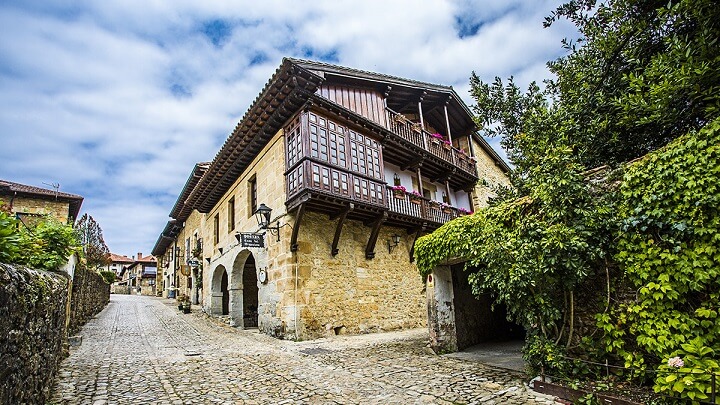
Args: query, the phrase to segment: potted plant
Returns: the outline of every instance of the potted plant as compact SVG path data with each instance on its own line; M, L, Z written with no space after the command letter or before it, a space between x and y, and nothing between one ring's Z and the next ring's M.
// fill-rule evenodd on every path
M429 202L429 206L436 209L440 208L440 207L442 203L438 201L432 200L430 201Z
M178 294L176 300L176 302L178 306L178 310L183 310L184 304L187 298L188 297L184 294Z
M442 211L449 214L453 212L453 210L452 206L447 203L442 203L440 206Z
M472 213L472 212L464 208L458 208L458 212L462 215L468 215Z
M406 192L406 188L404 186L400 185L396 185L392 187L391 187L393 194L394 197L400 199L405 199Z
M422 131L422 127L420 123L411 123L411 129L415 132L421 133Z
M448 140L443 140L443 147L448 150L450 150L452 149L452 145L450 141Z
M461 148L457 151L459 152L458 155L462 160L467 160L468 158L468 156L464 148Z
M438 133L434 133L429 136L431 137L430 139L433 144L440 145L444 140L443 136Z
M409 196L410 202L416 204L420 204L422 195L417 191L413 190L412 192L408 194Z
M183 313L185 313L186 314L191 312L191 303L188 296L188 298L183 304Z

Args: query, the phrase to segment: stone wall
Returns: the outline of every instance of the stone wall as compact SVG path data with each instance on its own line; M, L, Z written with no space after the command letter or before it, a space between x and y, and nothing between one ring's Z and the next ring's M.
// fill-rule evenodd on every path
M327 216L311 212L303 217L298 240L297 265L298 293L286 296L283 305L289 307L297 305L300 317L298 334L304 338L309 338L342 333L366 333L425 326L426 320L425 295L423 281L414 263L410 262L409 254L413 236L407 235L403 229L382 227L375 249L375 259L365 259L365 249L371 229L356 221L347 221L344 225L338 247L340 252L334 257L330 253L336 221L330 221ZM393 234L401 235L400 244L389 253L387 243ZM294 286L284 286L285 291L294 291Z
M71 310L68 331L70 335L77 333L80 327L86 323L90 318L99 312L109 303L110 287L97 272L87 269L83 266L77 266L75 271L71 296Z
M68 288L68 276L23 267L0 264L0 403L5 404L34 403L45 403L49 395L52 384L63 356L63 347L66 337L65 323Z

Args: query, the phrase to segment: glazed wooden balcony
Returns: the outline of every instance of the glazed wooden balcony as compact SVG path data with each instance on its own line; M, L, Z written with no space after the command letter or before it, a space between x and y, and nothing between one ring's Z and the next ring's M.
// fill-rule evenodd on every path
M474 161L464 153L450 145L446 145L440 140L434 137L426 130L421 127L419 123L412 122L400 114L390 109L387 109L389 129L394 133L407 141L450 163L451 163L470 175L477 177L477 169Z

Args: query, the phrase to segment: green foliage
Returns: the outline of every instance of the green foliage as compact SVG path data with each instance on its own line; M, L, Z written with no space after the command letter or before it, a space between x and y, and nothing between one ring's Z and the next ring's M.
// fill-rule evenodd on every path
M623 200L618 212L618 221L623 228L618 237L616 258L636 292L636 300L615 307L611 312L598 317L599 325L605 332L604 341L606 350L623 358L627 366L655 368L668 358L690 352L686 343L693 341L693 345L708 348L703 354L720 353L720 323L718 317L720 307L720 188L720 119L711 123L704 129L681 138L656 153L651 154L629 168L621 188ZM700 393L679 384L658 386L679 393L684 398L701 398ZM706 359L686 360L688 368L697 362L703 363Z
M590 167L611 163L620 163L643 155L692 130L697 130L718 116L720 102L720 9L714 0L637 0L602 2L591 0L572 0L558 8L547 20L547 25L560 18L567 18L576 24L580 32L578 41L565 41L569 54L549 64L549 69L558 76L548 87L548 93L559 101L558 109L564 112L572 131L566 134L573 143L581 146L578 150L582 162Z
M77 251L79 245L72 227L62 224L52 217L46 216L31 229L21 225L4 210L0 210L0 262L26 265L33 268L54 271L66 264L70 256Z
M708 401L712 392L712 374L715 374L716 382L720 377L720 366L717 359L717 352L711 348L704 346L702 337L697 337L682 345L675 353L682 361L681 366L672 364L671 358L665 359L663 364L659 367L654 389L657 392L691 400L694 403L699 403L699 400Z
M11 263L16 260L20 250L20 239L17 230L17 222L9 213L2 209L0 209L0 262L7 263ZM0 206L2 206L2 202L0 200Z
M416 242L415 255L419 269L426 273L445 260L453 257L464 258L473 272L468 277L474 293L491 292L498 303L506 305L509 317L530 331L537 331L544 338L558 340L564 337L569 345L573 334L567 315L574 304L574 292L593 270L602 265L606 253L609 249L611 198L596 195L593 186L585 181L581 168L573 160L571 150L567 149L549 149L539 165L529 171L525 183L530 191L529 195L515 200L502 202L444 225L432 234L422 237Z
M112 284L116 279L116 275L114 271L104 270L100 270L99 273L103 278L104 282L108 284Z
M46 217L31 230L27 230L20 233L21 237L22 254L17 262L33 268L54 271L65 265L72 254L78 251L79 245L73 229L70 225L65 225L50 217Z

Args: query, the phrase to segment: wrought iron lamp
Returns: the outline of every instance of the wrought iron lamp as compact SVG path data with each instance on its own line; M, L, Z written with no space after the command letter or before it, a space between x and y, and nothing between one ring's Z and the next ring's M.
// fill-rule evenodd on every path
M401 239L400 235L395 234L391 236L393 237L392 238L387 240L388 248L389 253L392 253L392 250L399 245L400 239Z
M254 213L260 229L268 230L272 234L277 235L277 242L281 241L279 233L280 225L270 226L270 221L272 209L268 207L263 203L261 203Z

